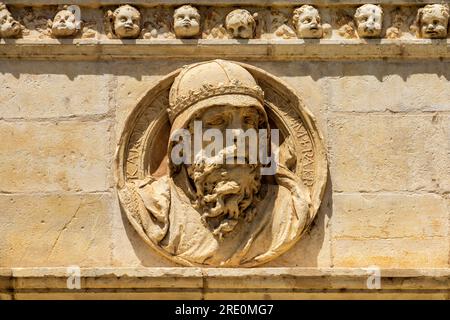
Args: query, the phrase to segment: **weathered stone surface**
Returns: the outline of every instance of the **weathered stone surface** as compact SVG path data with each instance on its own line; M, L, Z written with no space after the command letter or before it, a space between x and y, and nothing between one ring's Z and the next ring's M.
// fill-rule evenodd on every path
M333 176L333 190L350 192L357 191L429 191L448 192L450 188L450 167L448 163L450 151L450 117L445 114L419 115L382 115L341 114L333 114L329 124L329 136L333 138L330 144L331 154L330 169Z
M0 121L0 135L2 139L0 146L0 192L7 192L93 191L104 191L110 187L112 178L110 170L112 152L110 144L110 123L104 120L97 122L92 121L80 122L76 121L46 122Z
M322 200L327 174L326 159L320 134L310 113L292 90L274 77L259 69L225 60L217 59L185 66L169 83L164 79L157 85L158 91L148 91L133 111L133 116L126 124L116 155L117 188L120 202L129 220L144 241L161 255L182 265L213 266L255 266L272 260L292 247L306 231L316 214ZM284 136L284 142L280 149L278 163L271 162L272 171L265 173L259 149L250 147L241 151L237 142L244 134L238 136L225 146L222 141L228 141L229 129L238 129L258 135L261 128L270 133L270 121L275 122ZM190 156L180 162L175 159L173 151L181 146L174 137L180 129L190 129L193 135L186 140L189 145L182 155L194 154L193 163ZM213 155L205 152L202 157L194 147L198 142L202 148L212 147L201 137L214 128L222 140ZM167 156L168 169L163 174L152 169L152 164ZM172 137L158 139L158 143L153 143L167 129ZM244 11L233 11L230 17L249 14ZM260 137L257 146L267 146L267 140ZM159 140L169 146L166 151L159 146ZM198 134L195 128L200 122L204 127ZM274 181L268 184L263 178L265 174ZM238 156L249 161L238 164ZM272 144L280 145L280 141L271 139ZM171 128L164 126L168 118ZM167 115L163 118L158 117L162 113Z
M333 265L336 267L368 267L374 265L383 268L398 268L402 269L413 268L419 265L425 268L448 268L449 244L448 237L436 237L432 238L424 238L420 239L406 238L376 239L345 239L333 238Z
M80 288L71 290L66 289L67 273L66 268L14 268L9 270L11 275L0 277L0 292L4 298L25 299L47 299L51 298L68 299L95 299L101 298L124 299L166 299L171 297L175 299L231 299L237 297L241 300L254 299L367 299L415 299L419 298L436 299L447 299L449 269L416 269L412 270L382 269L380 276L381 287L375 290L368 287L369 274L366 269L356 268L351 269L329 268L318 269L312 268L215 269L181 268L80 268Z
M115 77L115 89L113 93L116 107L115 111L116 121L116 129L117 139L119 139L120 135L124 128L125 121L136 104L143 95L163 77L167 74L176 70L186 64L184 61L173 61L169 62L161 60L156 63L130 62L123 63L119 62L115 62L114 65L117 74Z
M2 99L0 99L0 118L23 118L27 119L40 118L51 118L96 115L105 114L109 109L109 98L110 76L103 74L105 70L102 63L61 62L43 62L17 61L13 63L6 61L0 61L0 86L2 90Z
M344 194L333 195L333 203L334 209L332 220L333 238L338 239L389 239L408 238L412 239L441 238L445 239L448 235L448 220L450 216L446 202L441 196L430 194L391 194L387 193L373 194Z
M356 1L312 0L306 7L294 0L272 1L276 9L252 0L191 1L192 7L180 7L185 1L165 0L147 3L132 0L129 4L138 10L126 13L133 23L133 35L121 34L122 22L117 19L125 7L115 1L36 1L15 0L0 8L9 20L0 24L0 169L0 299L56 298L61 299L179 299L354 299L449 299L450 251L450 42L448 38L447 7L432 1L384 0L369 5ZM312 190L316 200L305 232L291 248L276 249L281 255L255 268L241 268L238 262L231 268L203 268L181 267L150 246L171 250L168 237L148 243L140 230L154 223L156 229L167 222L158 213L177 207L172 190L168 207L164 188L160 184L146 194L145 210L157 216L139 215L131 200L120 204L116 188L125 180L143 190L156 179L168 175L166 152L169 130L178 110L166 115L165 108L203 96L229 82L227 77L213 84L214 76L195 77L169 100L169 93L178 68L214 58L245 63L255 81L265 92L264 108L273 103L270 115L273 127L281 124L273 119L287 119L298 97L302 118L322 133L328 160L328 181L323 197ZM68 30L57 31L58 17L60 3L80 5L82 26L77 30L78 13L70 14ZM69 291L67 283L69 265L81 266L81 289ZM369 265L381 267L381 288L376 290L367 287ZM292 160L303 152L296 148L287 158L297 174L314 154ZM283 125L287 129L299 132L291 141L309 147L299 123L291 119ZM194 214L168 233L183 236L198 216ZM195 242L204 250L206 241L199 241L197 229L184 238L185 248ZM279 227L294 225L282 218L267 238L285 235ZM184 199L182 208L171 213L183 215L195 205ZM366 33L366 17L376 20L373 33ZM16 35L11 18L25 27ZM229 99L223 109L243 99ZM217 251L218 261L222 252L238 252L229 248ZM293 193L284 193L279 199L292 199ZM267 179L265 186L276 186L276 180ZM200 263L192 253L183 257ZM174 249L182 242L174 236ZM191 20L190 29L184 26L188 16ZM291 239L302 229L294 227ZM240 182L250 175L240 174ZM430 26L428 20L440 20ZM133 212L127 217L126 206ZM293 89L289 91L279 79ZM216 188L216 180L208 186Z
M0 195L0 207L2 211L0 218L0 231L1 235L0 248L0 267L70 266L75 265L82 267L90 266L107 265L111 264L111 223L110 210L111 195L104 193L99 194L13 195Z
M446 61L425 61L421 63L413 62L386 62L373 62L369 64L361 62L348 62L331 64L329 72L333 75L329 80L329 92L330 110L335 111L362 112L410 112L425 111L429 112L450 111L450 63Z

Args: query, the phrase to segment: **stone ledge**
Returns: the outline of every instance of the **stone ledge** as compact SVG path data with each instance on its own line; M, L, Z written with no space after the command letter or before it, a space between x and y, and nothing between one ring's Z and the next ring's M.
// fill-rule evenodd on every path
M154 0L150 1L140 0L129 0L125 3L151 7L165 5L183 5L187 3L194 5L223 6L248 6L252 5L259 6L299 6L299 0L214 0L192 0L188 1L184 0ZM366 3L396 5L422 5L441 2L434 0L421 0L420 2L416 0L374 0L370 2L359 0L310 0L307 4L314 5L336 5L340 6L349 5L357 5ZM82 6L95 7L106 5L120 5L124 3L124 1L114 0L34 0L31 5L45 5L74 4ZM27 0L5 0L4 3L8 5L30 5L31 2Z
M67 290L67 275L66 268L0 268L0 298L10 299L81 298L117 298L174 299L178 298L193 299L225 298L232 299L240 298L245 299L290 299L317 298L321 299L336 298L412 298L450 299L450 269L381 269L381 289L367 289L367 280L370 273L364 269L272 268L238 269L194 268L81 268L81 289Z
M97 60L126 59L210 59L224 57L230 59L273 60L344 60L348 59L355 60L395 58L408 59L450 59L450 39L434 40L426 39L404 40L391 40L387 39L361 40L357 39L347 40L316 39L310 40L293 39L287 40L264 40L260 39L246 40L229 39L225 40L181 40L177 39L169 40L149 40L145 39L131 40L104 40L84 39L50 40L2 39L0 43L0 59L18 59Z

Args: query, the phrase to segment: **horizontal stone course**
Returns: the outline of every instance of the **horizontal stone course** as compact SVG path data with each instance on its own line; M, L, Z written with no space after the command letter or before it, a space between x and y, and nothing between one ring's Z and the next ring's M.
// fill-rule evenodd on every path
M361 298L382 299L415 298L448 299L449 278L449 269L411 269L407 270L381 269L381 288L376 291L367 287L368 278L372 273L362 268L325 268L321 269L289 268L225 269L202 268L81 268L81 289L67 290L67 271L63 268L15 268L7 269L11 274L0 287L0 293L5 300L8 294L16 299L48 298L71 299L77 298L87 299L104 298L127 299L165 299L169 298L202 299L230 299L238 297L243 300L248 299L312 299ZM426 291L420 290L427 287Z
M193 5L224 5L228 6L233 5L285 5L298 6L298 0L228 0L190 0L189 3ZM97 7L103 5L119 5L124 3L117 0L101 0L97 1L89 0L36 0L32 3L42 5L73 4ZM130 0L126 3L147 6L172 5L183 5L187 2L183 0L154 0L150 3L142 0ZM312 5L357 5L365 2L358 0L311 0L307 2ZM413 5L417 4L417 0L376 0L371 3L384 4L404 4ZM9 0L7 4L29 4L29 0ZM419 2L425 4L430 3L436 3L436 0L422 0Z
M316 60L326 60L335 61L352 59L353 60L382 59L386 58L408 60L420 59L424 60L446 58L450 58L450 39L414 39L410 40L370 39L315 39L311 40L295 39L282 40L276 39L252 39L243 41L238 39L199 39L170 39L166 40L132 39L97 40L93 39L49 39L39 41L24 39L1 39L0 44L0 58L11 59L23 58L35 60L46 60L51 59L65 61L90 61L126 60L130 59L149 60L170 58L183 60L196 59L213 59L217 58L232 59L248 59L269 61Z

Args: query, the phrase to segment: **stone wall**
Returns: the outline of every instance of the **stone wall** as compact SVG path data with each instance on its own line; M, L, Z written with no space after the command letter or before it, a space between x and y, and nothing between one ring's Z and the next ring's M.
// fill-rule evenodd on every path
M293 248L274 260L257 268L255 276L268 268L313 268L303 270L349 270L351 279L351 270L377 266L383 271L395 269L398 275L407 270L449 269L450 249L450 82L449 41L415 43L399 40L391 46L412 48L412 55L406 57L388 50L383 52L380 42L361 43L356 38L345 53L338 42L330 47L337 52L336 60L324 47L326 43L292 43L297 55L291 59L286 55L252 55L258 44L241 44L250 52L226 55L220 52L221 45L230 52L239 52L239 43L212 44L214 52L203 48L181 57L176 50L190 51L181 44L173 44L174 57L169 47L166 59L146 53L137 60L126 59L127 51L140 50L139 44L110 44L119 47L109 58L100 45L93 49L94 55L75 53L76 44L69 44L60 52L71 52L69 58L52 54L35 59L40 53L29 42L23 49L19 40L0 42L0 51L5 52L0 64L0 264L6 278L12 277L8 270L47 270L49 277L56 277L52 268L74 265L84 268L141 268L180 267L150 249L133 229L120 207L116 191L115 154L127 117L145 93L168 74L185 65L211 58L232 59L258 67L281 79L292 87L315 117L324 139L328 161L328 180L321 206L310 229ZM433 298L448 298L448 271L434 276L445 285L426 284L422 289L430 290ZM2 298L20 297L20 289L9 283L1 287ZM393 288L411 290L408 297L420 297L422 293L419 283L408 288L399 284ZM288 297L269 293L272 287L267 280L266 292L251 297ZM35 42L45 51L64 44ZM296 286L286 281L278 286L289 292ZM315 57L301 55L309 46L316 50ZM334 286L331 280L318 289L322 293ZM316 297L303 291L307 283L296 297ZM8 56L3 46L11 46L15 56ZM357 57L359 50L370 50L367 57ZM349 282L341 281L335 288L347 288ZM151 43L145 43L146 50L156 52ZM263 44L264 48L279 49L276 45ZM211 298L219 297L223 283ZM438 52L441 45L444 49L444 57ZM203 295L182 296L199 299ZM278 279L275 272L267 277ZM188 275L189 268L179 269ZM83 50L92 50L87 44ZM295 276L293 269L288 274Z

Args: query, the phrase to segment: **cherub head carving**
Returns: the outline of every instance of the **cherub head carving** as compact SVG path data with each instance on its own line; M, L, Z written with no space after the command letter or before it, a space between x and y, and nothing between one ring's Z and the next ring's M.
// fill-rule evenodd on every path
M175 33L178 38L190 38L194 37L199 34L200 30L200 15L197 9L190 5L183 5L175 10L173 15L174 23L174 29Z
M137 38L140 32L141 18L140 12L135 8L129 5L123 5L118 8L112 13L112 18L114 30L115 35L120 38Z
M237 9L232 11L227 15L225 21L226 30L232 34L233 38L250 39L254 37L256 27L256 23L255 19L256 15L253 15L248 11L244 9Z
M58 37L63 37L72 36L76 34L80 30L81 26L81 12L79 7L75 5L72 5L58 12L55 16L52 23L52 35Z
M22 29L22 27L19 22L15 20L10 12L3 3L0 3L0 37L4 38L8 38L15 37L19 35Z
M323 30L321 22L321 18L317 9L312 6L308 5L304 5L294 10L293 15L293 23L299 37L302 38L321 38L323 35Z
M357 32L360 37L366 38L379 37L381 33L382 27L383 15L383 11L381 7L377 5L370 4L366 4L357 8L356 12L354 17L356 22L357 28Z
M445 38L447 35L447 28L449 20L449 6L445 4L430 4L418 10L415 23L416 30L418 36L425 38Z

